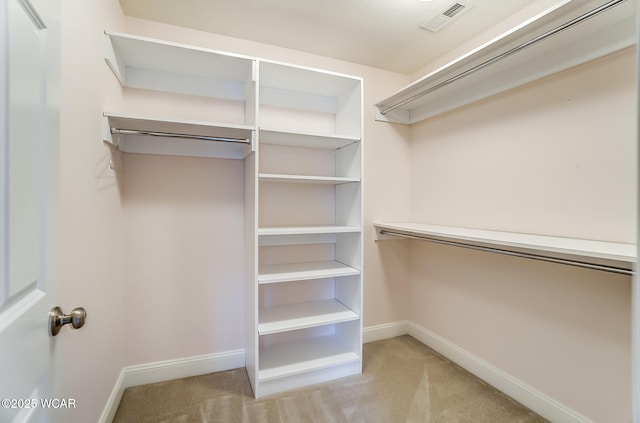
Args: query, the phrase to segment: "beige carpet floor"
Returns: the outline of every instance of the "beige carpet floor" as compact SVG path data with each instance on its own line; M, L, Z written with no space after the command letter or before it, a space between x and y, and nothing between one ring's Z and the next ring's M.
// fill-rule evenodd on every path
M363 355L363 374L261 399L255 401L245 370L240 369L129 388L125 391L113 423L145 422L270 423L356 423L403 423L407 422L452 423L513 423L546 422L542 418L409 336L401 337L365 344Z

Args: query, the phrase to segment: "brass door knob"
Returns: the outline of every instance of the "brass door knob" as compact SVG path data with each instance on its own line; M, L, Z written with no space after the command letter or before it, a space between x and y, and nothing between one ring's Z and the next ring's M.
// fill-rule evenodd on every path
M69 315L65 315L60 307L55 306L50 312L49 317L49 330L51 336L56 336L64 325L71 324L74 329L78 329L84 326L87 314L84 308L80 307L74 308Z

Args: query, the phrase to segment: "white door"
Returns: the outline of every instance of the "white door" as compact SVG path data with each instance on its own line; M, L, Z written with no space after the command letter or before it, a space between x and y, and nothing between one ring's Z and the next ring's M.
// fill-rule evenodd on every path
M56 223L58 167L59 110L58 103L60 43L60 0L0 0L0 422L51 421L52 410L41 401L50 397L52 358L58 338L50 337L48 330L49 311L55 305L57 281L57 244Z

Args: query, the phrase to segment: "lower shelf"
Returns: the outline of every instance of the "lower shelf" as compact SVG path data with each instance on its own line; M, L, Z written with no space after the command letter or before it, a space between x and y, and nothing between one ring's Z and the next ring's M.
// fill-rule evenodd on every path
M344 341L343 337L331 335L315 338L295 341L262 347L260 353L258 378L260 382L297 375L304 373L352 363L359 363L360 355L352 350Z
M258 331L260 335L263 335L307 328L330 324L340 323L359 319L359 315L338 301L336 300L323 300L292 304L261 309L259 313L259 320Z
M360 274L360 271L337 261L323 261L319 262L309 262L285 264L269 265L260 266L259 271L258 280L259 284L274 283L301 280L307 280L327 278L347 276Z

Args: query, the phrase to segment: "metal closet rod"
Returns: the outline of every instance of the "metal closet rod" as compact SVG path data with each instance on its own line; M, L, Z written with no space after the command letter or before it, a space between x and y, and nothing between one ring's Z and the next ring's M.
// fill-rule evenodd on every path
M399 232L390 231L382 229L378 232L382 235L391 235L405 238L421 240L442 244L488 252L548 262L567 265L625 275L633 275L633 270L627 269L620 267L603 265L568 259L564 259L529 253L512 251L499 248L483 246L433 238L426 236L404 234Z
M115 128L111 127L111 134L134 135L146 135L151 136L175 138L192 139L208 141L228 142L249 144L252 142L247 139L220 137L203 136L199 135L185 134L161 132L157 132L137 130L132 130Z
M586 20L619 4L627 0L610 0L610 1L592 10L538 36L492 58L454 76L442 82L413 95L410 97L391 106L378 110L383 116L390 111L400 107L430 93L489 66L506 58L522 50L548 38L554 35Z

